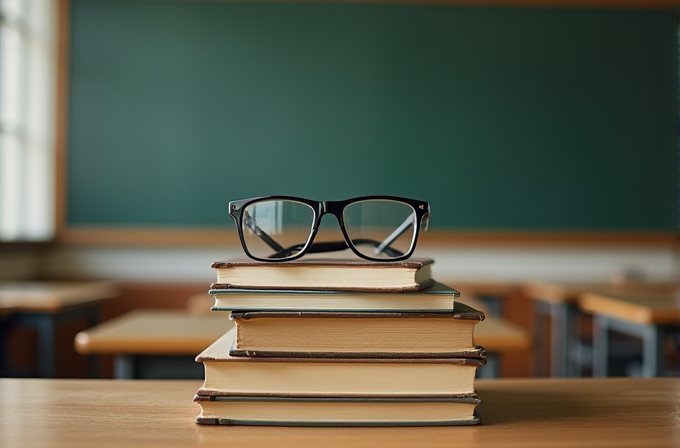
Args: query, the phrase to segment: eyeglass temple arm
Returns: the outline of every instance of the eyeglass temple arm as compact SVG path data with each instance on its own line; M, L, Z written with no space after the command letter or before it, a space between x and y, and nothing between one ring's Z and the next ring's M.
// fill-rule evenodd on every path
M301 250L305 244L298 244L285 248L279 244L258 226L254 224L249 214L244 217L244 224L249 228L260 238L276 252L268 258L280 258L289 256L293 252ZM308 253L314 253L338 251L350 248L345 240L333 242L324 242L312 243L307 252ZM353 244L369 244L375 246L379 244L378 241L366 239L354 239ZM404 254L394 248L387 248L386 253L391 256L400 256Z
M286 250L284 247L279 244L264 231L260 227L255 224L249 214L246 213L244 219L244 224L250 229L272 249L275 251L280 252Z
M390 247L389 246L407 230L408 230L415 219L415 214L410 214L399 227L392 232L383 242L376 246L374 252L376 255L381 253Z

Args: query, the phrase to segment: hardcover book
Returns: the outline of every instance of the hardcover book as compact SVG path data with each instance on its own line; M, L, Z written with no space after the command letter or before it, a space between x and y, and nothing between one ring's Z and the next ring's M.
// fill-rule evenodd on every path
M355 357L400 358L483 357L483 350L474 345L473 330L475 325L484 319L484 314L458 301L453 312L331 312L295 311L233 311L229 317L235 322L236 333L234 345L229 352L233 356L312 357L333 357L340 358Z
M342 398L324 397L260 397L195 395L194 401L201 407L201 412L195 421L200 424L217 425L259 425L282 426L431 426L470 425L479 424L479 419L473 414L480 401L476 396L446 397L439 398L427 397L392 398L378 397L346 397Z
M322 258L304 258L283 263L273 262L264 262L247 259L213 262L212 267L217 271L217 282L212 285L210 289L258 289L262 290L273 289L363 291L386 291L395 292L419 290L433 285L434 281L431 274L432 259L412 259L396 262L380 262L357 259Z
M486 360L483 356L459 358L416 358L412 357L394 358L367 358L253 357L237 357L228 355L235 337L235 329L232 329L197 356L196 361L205 364L205 382L198 391L198 395L253 396L333 396L338 397L375 396L459 396L463 394L474 394L474 380L477 367L483 365Z
M212 289L208 291L214 298L213 311L228 311L239 310L262 311L350 311L365 312L378 311L415 312L448 311L453 312L455 299L460 295L458 291L436 281L432 286L418 291L396 293L388 292L327 291L319 290L254 290L229 288L225 289Z

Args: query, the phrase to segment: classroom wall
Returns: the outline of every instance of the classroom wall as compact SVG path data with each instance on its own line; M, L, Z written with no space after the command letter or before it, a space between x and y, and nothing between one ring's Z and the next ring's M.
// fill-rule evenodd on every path
M528 247L504 245L498 246L421 247L416 251L416 256L426 256L435 259L434 274L438 279L455 281L492 280L521 282L534 279L580 281L605 281L623 271L633 270L640 273L647 279L660 281L678 278L678 256L673 247L655 246L540 246ZM215 273L210 267L211 262L221 259L244 256L239 247L197 248L130 248L67 246L59 246L44 259L44 274L49 277L60 278L104 278L123 281L142 282L203 282L207 286L214 281Z
M574 30L570 21L546 10L488 10L496 26L490 26L480 9L461 8L458 45L469 42L499 58L492 64L474 51L460 50L469 62L461 73L451 64L437 78L452 90L457 132L464 137L447 141L441 127L428 132L445 117L437 111L416 117L420 130L410 133L405 126L392 127L378 144L384 153L397 147L403 154L422 153L425 146L458 149L433 168L439 176L434 180L421 173L422 185L433 185L438 189L430 196L428 189L415 189L438 207L433 223L442 227L491 228L502 220L504 227L563 230L564 224L589 229L672 230L675 224L675 196L676 172L676 99L666 95L677 77L673 35L672 13L608 12L605 7L586 13L570 10L569 14L586 27ZM220 147L222 134L200 148L187 144L210 164L192 165L189 177L181 175L186 163L198 160L195 152L172 152L160 169L156 157L186 140L185 125L192 125L189 135L198 135L211 121L191 108L148 109L153 102L140 102L139 92L117 96L122 85L108 83L112 70L99 70L105 85L113 88L98 91L113 101L131 101L140 107L128 110L147 116L118 115L112 122L89 107L97 97L87 87L101 88L95 83L70 92L80 119L67 122L77 147L65 147L73 177L63 179L70 190L64 191L79 208L64 211L69 225L112 224L158 224L152 204L174 214L172 200L184 198L190 224L203 224L204 209L213 210L215 198L224 202L246 194L273 193L272 186L236 181L227 198L222 192L223 172L213 173L206 187L199 182L220 160L226 164L234 160L213 149ZM133 307L182 307L189 294L203 290L215 279L211 261L242 255L239 247L107 247L104 236L97 246L61 244L44 253L0 253L0 279L112 279L123 283L123 295L105 310L104 318L115 316ZM655 245L574 245L465 245L419 247L417 255L435 258L434 276L455 286L456 281L496 280L520 282L531 279L579 281L602 281L629 269L642 274L646 279L662 281L679 278L679 261L674 247ZM618 85L593 45L605 42L613 51L606 54L624 68L633 54L639 64L647 61L664 74L661 82L650 82L650 71L638 64ZM317 162L305 162L307 169L292 193L306 194L309 184L328 184L313 192L331 196L337 192L328 175L314 170ZM540 58L509 52L503 30L513 30L509 17L531 26L517 31L514 39L532 49ZM352 136L342 135L325 157L342 164L342 150L352 149L351 159L366 157L364 142L347 149ZM163 2L82 2L68 3L117 9L119 19L127 17L126 8L155 8ZM638 24L665 43L649 54L628 24ZM100 63L110 61L101 49L118 43L103 32L102 46L87 38L75 42L90 47ZM74 81L106 66L91 65L92 60L78 58ZM379 150L360 168L365 178L375 175L372 165L386 166ZM131 166L136 173L134 189L125 185L121 195L117 183ZM560 214L562 204L591 213L592 221L576 219L588 215ZM148 25L166 20L153 14L137 23L136 31L143 34ZM199 203L183 196L189 188L209 205L197 212L191 207ZM186 213L163 217L160 224L185 224ZM95 187L103 180L112 180L103 191L118 194L103 201ZM482 41L469 40L481 30L468 19L489 25ZM161 119L178 111L184 114L173 128ZM528 214L547 207L554 213L538 215L539 223L527 221ZM224 206L209 224L229 223ZM556 97L570 107L550 112L548 105ZM131 34L115 20L108 20L108 30ZM406 122L396 109L389 111L392 124ZM316 156L316 146L310 145L296 157ZM552 51L556 42L568 58L560 61ZM99 127L90 123L100 124L111 140L97 141ZM135 66L164 67L142 57ZM606 29L600 30L594 21L601 17L609 21ZM179 88L191 106L196 96ZM461 76L465 82L451 83L446 75ZM532 32L542 31L553 40L538 39ZM323 135L316 133L305 140L323 142ZM175 10L186 7L187 2L170 2ZM196 88L216 104L209 89ZM165 63L179 63L171 50ZM399 28L400 42L412 42ZM460 215L446 217L455 204ZM211 2L188 2L192 9ZM359 127L375 138L375 128ZM162 182L150 183L150 173L161 178ZM409 97L407 103L419 105L419 98ZM398 184L400 194L414 191ZM72 339L64 338L64 347L72 348ZM645 15L650 19L641 23L635 14ZM535 18L548 17L556 27ZM394 56L394 66L402 66L400 57ZM136 127L150 119L153 126ZM584 61L578 50L589 50ZM548 57L554 67L548 67L542 57ZM597 201L609 195L613 202ZM404 173L412 166L397 166ZM660 166L664 175L653 175ZM105 211L112 214L96 221ZM650 103L654 113L642 107ZM132 208L125 200L135 199ZM125 214L136 209L140 215ZM183 24L182 14L174 17ZM485 76L476 76L475 67Z

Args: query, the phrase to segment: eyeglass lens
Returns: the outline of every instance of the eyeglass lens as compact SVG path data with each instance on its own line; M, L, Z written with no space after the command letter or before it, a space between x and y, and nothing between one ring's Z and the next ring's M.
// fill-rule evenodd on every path
M248 251L254 256L260 258L269 258L278 253L287 249L282 255L272 258L285 258L295 255L305 246L312 232L315 214L314 210L306 204L294 201L271 200L253 203L247 206L243 211L242 225L243 237Z
M242 218L242 231L245 244L251 255L258 258L289 258L300 252L307 243L312 233L315 216L314 210L306 204L291 200L266 200L250 204L244 208ZM342 212L346 231L352 244L358 252L370 258L390 259L406 253L410 250L416 229L415 213L412 207L405 203L389 200L367 200L349 204Z
M415 229L415 211L407 204L389 200L366 200L348 205L342 213L346 231L356 250L367 257L391 259L396 257L383 251L387 246L404 254L409 251L414 237Z

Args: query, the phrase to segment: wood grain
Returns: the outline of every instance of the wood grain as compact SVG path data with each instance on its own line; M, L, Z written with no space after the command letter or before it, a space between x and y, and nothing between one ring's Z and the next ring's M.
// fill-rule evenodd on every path
M81 332L76 335L74 344L77 352L83 354L197 354L221 336L233 326L233 322L228 319L228 313L213 313L199 314L176 310L136 310L105 322L93 328ZM530 335L526 330L501 318L489 316L475 327L475 343L484 347L488 352L499 353L528 349L530 345Z
M77 351L82 354L114 354L118 353L133 354L181 354L196 355L233 327L233 323L228 319L228 313L196 314L175 310L135 310L107 321L93 328L81 332L76 335L74 344Z
M592 292L600 294L624 296L666 294L674 292L680 287L680 284L673 282L633 282L611 283L602 282L596 283L580 283L537 281L531 281L525 283L521 290L524 294L532 299L550 303L577 303L581 295L586 292Z
M200 411L192 399L201 381L151 381L0 379L0 439L3 447L114 447L226 446L251 447L275 446L280 448L309 446L338 447L410 447L415 446L440 447L463 446L486 447L597 448L605 446L620 447L676 447L680 445L680 382L676 379L567 379L477 380L476 385L482 404L477 408L482 425L471 427L408 428L320 428L228 427L198 426L193 421Z
M680 325L680 302L675 294L661 295L648 294L640 295L602 294L587 292L580 296L579 305L582 310L595 314L599 314L641 324L673 324Z
M0 282L0 310L19 313L57 313L68 308L82 306L107 299L115 297L120 293L115 283L107 281L83 281L79 282L59 281L21 281L9 282Z
M476 325L474 331L474 343L483 347L490 353L502 353L527 350L531 347L531 336L528 331L504 318L492 316L487 316L485 320Z

